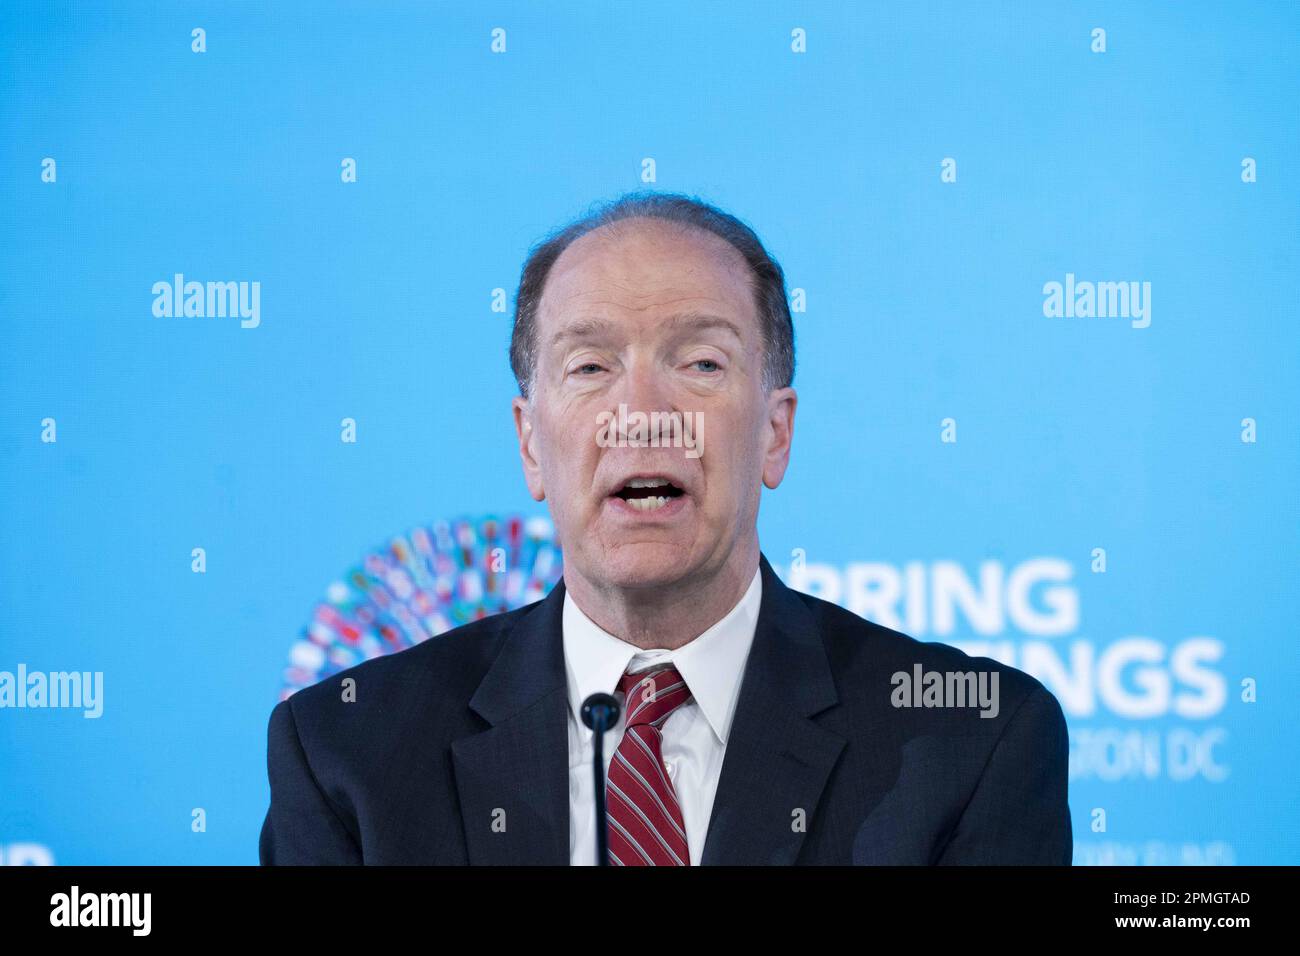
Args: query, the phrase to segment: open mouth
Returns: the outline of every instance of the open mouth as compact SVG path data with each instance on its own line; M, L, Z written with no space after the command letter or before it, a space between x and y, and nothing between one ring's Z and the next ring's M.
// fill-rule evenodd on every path
M664 507L672 500L680 497L685 493L683 489L662 478L634 478L613 495L639 510L652 511Z

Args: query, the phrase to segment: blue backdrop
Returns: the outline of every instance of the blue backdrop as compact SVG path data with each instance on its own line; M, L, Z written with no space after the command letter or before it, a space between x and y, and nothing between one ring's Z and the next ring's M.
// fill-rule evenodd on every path
M0 673L72 671L103 675L99 709L0 706L0 863L252 863L266 802L265 733L291 648L328 584L396 531L455 515L546 512L527 497L511 425L507 346L515 283L528 246L595 200L640 188L696 193L751 223L785 267L796 313L799 407L791 470L760 511L760 543L785 578L913 635L989 652L1041 676L1070 718L1075 862L1300 863L1295 727L1298 508L1297 328L1300 6L1293 3L904 3L64 4L7 2L0 11L0 191L4 336L0 359ZM168 315L158 287L182 281L245 283L244 315Z

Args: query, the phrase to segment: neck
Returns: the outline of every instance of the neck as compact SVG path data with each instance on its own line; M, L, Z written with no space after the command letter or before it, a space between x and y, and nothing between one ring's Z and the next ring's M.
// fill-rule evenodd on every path
M719 621L737 605L748 589L759 564L759 550L756 532L750 541L733 548L724 564L710 574L692 573L687 577L660 587L632 589L597 585L578 571L565 568L564 579L566 590L586 616L602 630L641 649L676 649L689 643Z

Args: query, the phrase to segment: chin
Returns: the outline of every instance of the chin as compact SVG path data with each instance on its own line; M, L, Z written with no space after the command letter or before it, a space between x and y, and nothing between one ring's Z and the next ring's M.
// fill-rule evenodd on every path
M601 576L606 583L623 588L660 587L683 580L695 571L691 561L691 546L667 542L639 542L611 549L600 562Z

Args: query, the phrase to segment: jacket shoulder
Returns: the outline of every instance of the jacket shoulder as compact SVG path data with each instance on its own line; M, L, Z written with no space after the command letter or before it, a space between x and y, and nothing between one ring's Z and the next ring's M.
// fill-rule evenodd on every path
M921 641L905 633L868 620L839 605L803 592L794 591L798 598L817 622L841 699L853 697L859 691L878 694L882 686L893 688L895 674L916 675L918 666L921 673L997 675L1001 715L1010 716L1029 698L1040 692L1059 713L1059 702L1037 678L1015 667L992 658L970 655L958 648L944 643ZM987 723L997 725L1002 721L994 720Z
M300 690L281 703L290 707L299 727L310 726L339 713L338 705L345 692L351 695L349 711L353 719L363 719L400 709L405 711L412 701L429 699L447 703L456 702L463 707L499 652L505 637L516 624L539 606L541 600L511 611L495 614L454 628L401 651L361 662Z

